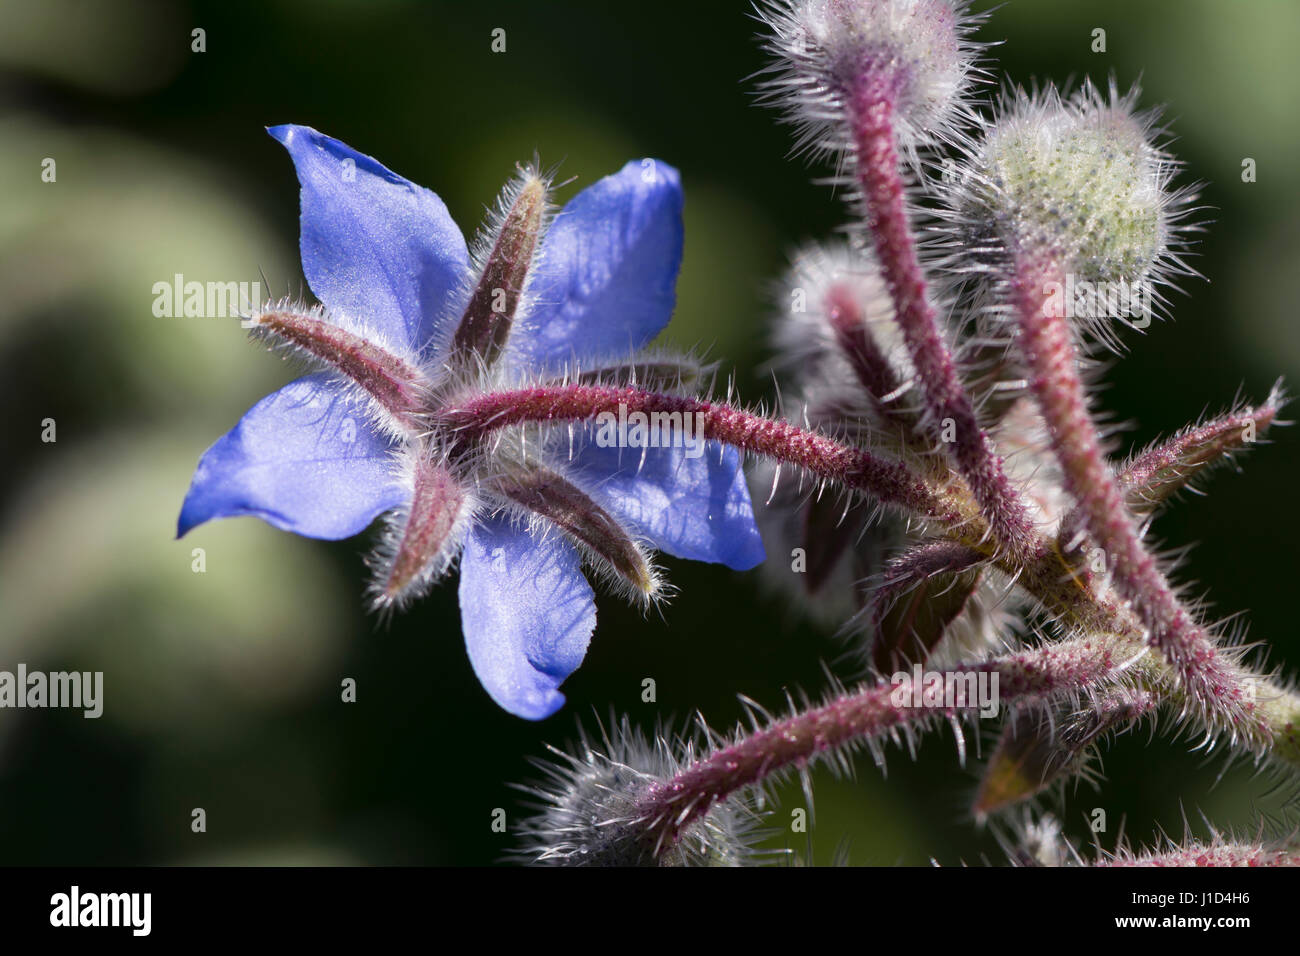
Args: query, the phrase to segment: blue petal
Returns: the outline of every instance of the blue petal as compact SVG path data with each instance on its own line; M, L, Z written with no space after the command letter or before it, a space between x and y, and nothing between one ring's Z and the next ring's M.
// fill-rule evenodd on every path
M395 174L371 158L306 126L282 125L267 131L287 148L294 162L301 185L301 255L304 272L314 293L325 305L369 326L399 346L423 349L440 331L439 324L470 266L465 240L437 195Z
M591 588L581 571L577 552L568 542L555 533L542 539L500 517L477 524L468 534L461 562L459 596L463 631L471 664L488 694L507 712L538 721L558 711L566 698L556 689L582 662L597 618Z
M573 475L595 498L667 553L683 558L724 564L736 570L749 570L765 560L765 551L754 518L748 489L737 450L712 442L705 443L702 456L689 457L687 448L648 448L642 461L642 448L600 447L590 439L573 455Z
M239 423L201 456L178 521L178 536L213 518L253 515L281 529L314 538L342 539L360 532L379 514L401 504L409 494L399 482L389 453L390 441L376 431L366 410L325 373L304 377L267 396L245 414Z
M666 326L675 305L675 286L683 249L682 196L679 172L664 162L649 159L629 162L619 173L608 176L579 193L561 210L546 234L530 291L536 303L512 339L512 348L521 364L544 366L627 353L648 344Z

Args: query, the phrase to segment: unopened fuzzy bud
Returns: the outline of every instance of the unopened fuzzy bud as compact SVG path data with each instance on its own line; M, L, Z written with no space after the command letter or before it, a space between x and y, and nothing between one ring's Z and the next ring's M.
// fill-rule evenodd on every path
M953 182L950 214L960 241L993 262L1009 270L1040 269L1052 287L1038 290L1050 302L1068 310L1067 317L1083 319L1132 318L1139 327L1156 303L1154 288L1177 273L1189 273L1179 256L1181 225L1191 193L1170 187L1177 164L1157 143L1153 115L1135 112L1136 88L1121 97L1112 83L1107 96L1088 83L1067 101L1052 87L1035 94L1015 91L972 152L969 165Z
M914 373L902 336L894 320L894 308L877 263L866 252L855 252L846 246L812 247L797 255L788 274L779 306L780 320L776 327L775 344L783 366L789 367L815 404L819 394L850 389L866 392L876 404L898 408Z
M773 76L764 86L768 99L784 108L789 120L799 128L799 147L820 151L839 151L849 142L856 115L886 99L898 123L901 145L906 149L950 138L962 111L962 98L976 72L976 46L966 38L979 20L968 15L966 3L959 0L772 0L760 12L773 31L765 46L774 57Z
M568 866L738 866L746 863L752 855L754 813L734 799L717 805L705 816L682 829L672 843L664 843L662 828L643 815L639 802L652 785L669 779L681 768L669 742L661 737L650 743L624 719L604 734L598 744L584 737L572 754L553 749L556 761L537 764L548 779L528 791L541 800L539 813L524 824L524 843L515 856L527 863Z

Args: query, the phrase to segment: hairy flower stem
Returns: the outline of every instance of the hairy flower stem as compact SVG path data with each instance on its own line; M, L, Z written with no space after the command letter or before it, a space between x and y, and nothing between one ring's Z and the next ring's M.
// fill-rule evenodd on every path
M815 757L850 744L868 744L936 717L951 717L978 709L975 701L967 701L964 707L914 707L910 676L897 685L890 681L878 682L783 719L716 750L665 781L652 785L639 800L638 813L657 834L662 847L670 845L677 833L707 812L711 806L741 789L759 783L783 769L804 766ZM1146 660L1141 643L1097 636L1041 646L1031 650L951 668L953 672L997 674L999 699L1003 704L1026 703L1078 693L1102 681L1111 679Z
M898 684L884 680L840 695L823 704L798 712L716 748L669 779L652 784L638 800L637 812L662 853L684 829L718 803L748 787L759 785L785 770L805 767L812 759L854 745L876 746L883 738L905 733L935 718L951 718L978 710L974 703L955 708L902 706L896 701L913 699L909 674ZM1133 693L1157 696L1176 714L1189 704L1172 670L1159 652L1146 646L1140 636L1097 633L991 659L954 665L947 673L997 674L999 702L1004 705L1033 705L1055 700L1076 704L1081 697L1131 685ZM1274 733L1270 757L1293 770L1300 770L1300 698L1275 686L1259 692L1268 702L1262 709Z
M877 459L865 451L783 421L776 421L730 406L677 395L641 391L633 387L585 385L556 385L484 394L444 413L446 425L460 429L465 441L483 440L497 429L527 423L590 421L603 412L689 412L700 415L705 437L803 468L846 487L856 488L941 523L942 533L951 540L981 552L1039 602L1045 612L1070 632L1114 635L1117 641L1142 643L1144 636L1142 624L1129 607L1110 598L1095 585L1086 569L1073 566L1057 548L1036 531L1033 559L1021 564L984 535L985 526L964 488L952 493L935 491L901 464ZM1225 727L1183 690L1162 651L1150 656L1150 686L1159 688L1176 712L1188 712L1205 720L1207 731L1226 730L1279 761L1300 771L1300 697L1270 681L1233 668L1237 683L1253 682L1255 705L1254 723L1248 728L1240 720Z
M1063 470L1065 488L1076 502L1092 540L1105 554L1118 592L1131 603L1148 632L1148 640L1168 658L1193 705L1210 727L1227 729L1256 746L1267 745L1272 733L1259 713L1253 692L1240 670L1183 607L1146 547L1101 447L1101 439L1089 415L1084 388L1078 370L1078 358L1067 319L1049 308L1045 285L1060 278L1055 265L1021 264L1013 287L1014 305L1019 321L1019 343L1030 373L1030 386L1037 399Z
M785 421L769 419L733 406L677 395L643 391L636 388L595 385L557 385L487 393L443 414L445 421L469 440L479 440L493 430L524 423L559 423L595 420L599 415L640 413L695 416L697 433L736 448L797 466L923 517L951 523L963 520L959 508L900 462L882 459L859 447L848 445Z
M1141 686L1156 693L1174 715L1199 718L1206 735L1206 743L1211 743L1219 731L1225 731L1234 742L1240 740L1256 752L1285 767L1293 774L1300 774L1300 693L1262 674L1250 672L1235 662L1228 662L1236 679L1253 703L1252 721L1245 725L1240 721L1228 726L1217 720L1218 712L1206 712L1162 650L1154 647ZM1103 588L1099 588L1093 575L1084 567L1072 566L1062 552L1054 548L1016 572L1004 557L994 562L1005 573L1018 574L1017 585L1035 598L1045 612L1065 633L1112 634L1123 640L1143 642L1148 634L1134 608Z
M864 82L853 112L857 173L878 260L895 308L896 318L920 381L931 427L938 430L949 420L953 427L953 456L988 521L990 531L999 544L1024 558L1032 554L1035 538L1025 505L1006 477L991 441L978 422L970 398L961 384L954 357L943 339L934 309L927 298L926 283L911 232L894 126L892 84L869 80Z

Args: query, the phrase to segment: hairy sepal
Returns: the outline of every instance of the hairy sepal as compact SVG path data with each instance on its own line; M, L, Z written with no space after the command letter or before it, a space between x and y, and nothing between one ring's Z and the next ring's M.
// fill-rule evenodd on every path
M408 451L403 461L406 479L411 491L408 506L387 515L385 532L370 562L374 577L370 589L372 604L379 611L403 608L426 592L450 570L458 555L466 532L479 505L478 497L461 480L448 464L420 443Z
M315 367L334 372L353 385L370 400L378 421L399 437L418 435L424 430L427 405L431 384L412 351L397 346L363 325L318 305L310 307L287 299L265 305L247 320L252 336L285 348Z

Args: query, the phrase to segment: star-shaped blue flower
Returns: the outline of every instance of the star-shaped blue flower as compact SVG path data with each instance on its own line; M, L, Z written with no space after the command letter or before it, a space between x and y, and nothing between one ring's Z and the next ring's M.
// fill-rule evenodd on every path
M528 169L507 189L473 256L440 198L331 138L299 125L269 130L290 151L301 185L301 251L304 274L322 306L271 303L252 318L257 332L310 358L322 368L264 398L202 456L180 514L179 534L213 518L252 514L283 530L321 539L348 538L385 514L389 530L373 561L375 604L386 608L421 594L459 560L462 625L470 661L485 689L504 709L523 717L541 720L565 701L557 688L582 661L595 626L595 606L583 565L634 598L652 601L663 589L650 549L745 570L764 559L737 453L710 443L701 456L684 447L601 447L590 429L535 425L506 428L487 441L470 441L440 418L440 411L479 396L545 382L654 380L680 376L688 363L637 355L670 320L682 250L682 196L678 171L655 159L633 162L583 191L552 216L545 177Z

